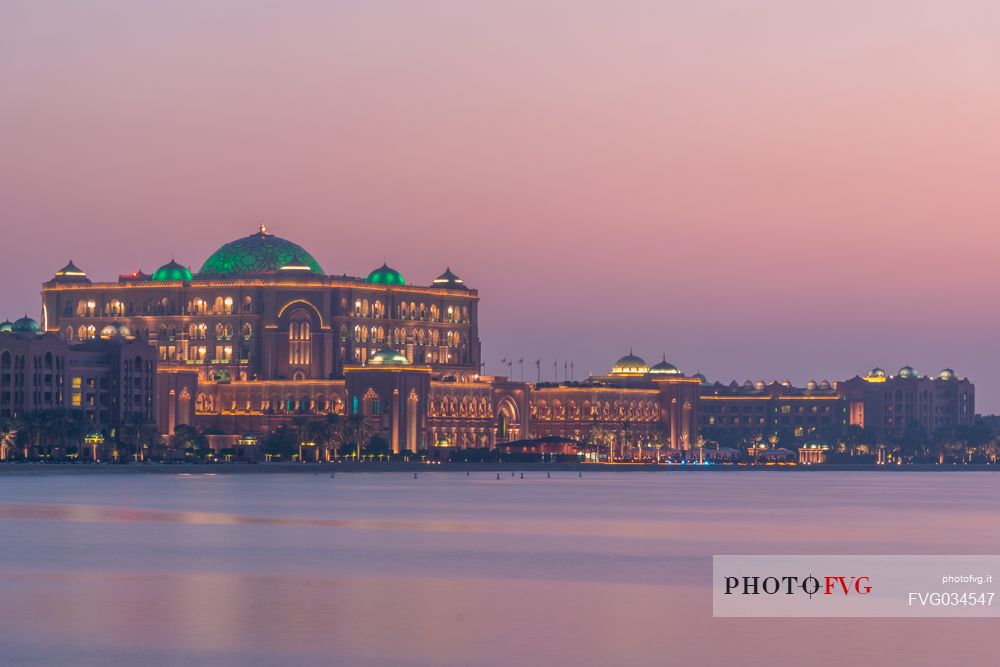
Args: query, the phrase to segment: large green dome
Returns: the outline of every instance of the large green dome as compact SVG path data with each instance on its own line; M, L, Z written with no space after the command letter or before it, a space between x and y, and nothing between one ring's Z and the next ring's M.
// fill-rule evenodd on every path
M193 277L189 269L173 260L157 269L151 276L152 281L164 282L177 281L191 281Z
M384 263L382 266L372 271L366 279L366 282L375 284L398 285L405 285L405 281L402 275L397 271Z
M294 260L308 267L312 274L325 275L323 269L313 257L299 245L268 233L262 224L260 230L252 235L230 242L222 246L206 260L198 274L199 278L219 276L277 274Z

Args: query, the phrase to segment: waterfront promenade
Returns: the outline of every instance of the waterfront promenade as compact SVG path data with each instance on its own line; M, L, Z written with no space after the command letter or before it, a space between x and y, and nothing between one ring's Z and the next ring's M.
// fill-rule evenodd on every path
M780 473L843 472L995 472L1000 470L1000 464L938 465L934 464L888 465L861 464L781 465L742 465L628 464L584 464L565 462L542 463L538 462L447 462L435 463L391 461L387 462L277 463L132 463L122 464L40 463L0 463L0 475L83 475L172 474L305 474L412 473L463 472L516 474L521 473L536 475L543 473L576 474L597 474L629 472L698 473L733 474L752 471Z

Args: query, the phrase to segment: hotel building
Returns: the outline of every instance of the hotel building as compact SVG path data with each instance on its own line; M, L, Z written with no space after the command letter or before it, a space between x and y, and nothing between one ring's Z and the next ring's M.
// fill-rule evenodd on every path
M262 225L257 232L219 247L196 273L172 259L150 275L135 270L111 282L94 282L71 261L42 286L41 330L36 344L84 350L95 341L116 340L147 348L157 364L152 417L166 435L183 423L231 434L265 433L302 414L364 414L396 453L439 446L492 448L511 441L552 435L578 440L612 432L631 446L691 450L702 431L734 433L745 439L787 428L799 436L870 424L889 436L915 420L931 430L970 423L974 415L974 387L948 370L934 377L870 375L838 383L811 383L802 389L783 383L712 384L699 374L688 376L665 360L652 366L631 353L618 360L609 373L578 382L530 383L482 374L478 318L479 294L449 269L423 286L408 283L399 272L384 264L365 277L328 275L305 248L271 234Z

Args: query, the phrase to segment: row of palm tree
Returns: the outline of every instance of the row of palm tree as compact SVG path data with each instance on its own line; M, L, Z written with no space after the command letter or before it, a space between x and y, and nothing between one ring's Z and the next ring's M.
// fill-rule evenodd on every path
M364 449L369 446L375 434L370 421L365 416L358 414L346 416L330 413L323 417L299 416L292 418L291 428L299 445L299 460L302 461L302 447L311 444L319 448L321 461L329 461L331 449L344 455L349 448L359 460Z
M16 458L27 460L35 458L45 460L81 454L85 439L94 429L82 411L57 408L25 412L17 417L0 421L0 462ZM155 425L147 420L140 412L127 415L117 434L117 445L114 449L122 455L142 460L145 450L156 435Z
M82 412L63 409L47 409L27 412L14 419L5 420L0 426L0 450L0 460L10 460L16 456L25 459L35 456L42 458L50 458L58 450L65 452L72 450L79 451L79 447L87 433L87 422Z

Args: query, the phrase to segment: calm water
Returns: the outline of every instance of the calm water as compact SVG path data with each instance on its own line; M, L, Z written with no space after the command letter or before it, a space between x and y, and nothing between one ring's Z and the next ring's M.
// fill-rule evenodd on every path
M352 665L367 666L652 665L995 665L996 620L712 619L709 589L712 553L1000 554L1000 478L991 473L584 473L561 473L495 478L495 473L443 473L352 475L138 475L0 476L0 665Z

